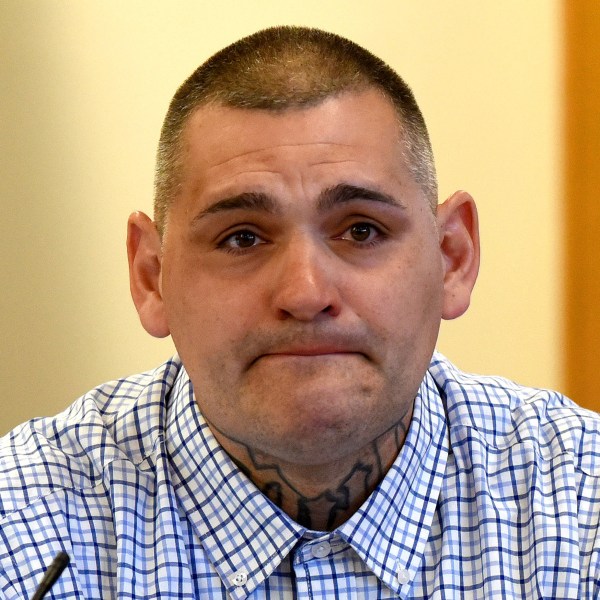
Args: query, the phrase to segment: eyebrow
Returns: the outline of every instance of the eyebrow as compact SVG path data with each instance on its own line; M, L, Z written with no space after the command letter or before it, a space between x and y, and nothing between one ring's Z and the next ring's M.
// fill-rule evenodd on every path
M273 213L277 213L277 206L272 197L264 193L258 192L244 192L233 196L225 198L214 203L202 210L194 218L194 222L206 216L217 213L235 210L256 210L264 212Z
M404 204L391 195L370 188L343 183L324 189L319 195L317 201L317 211L326 212L338 205L354 201L363 200L377 202L399 208L405 208ZM209 215L234 210L252 210L275 214L280 211L276 202L270 195L260 192L244 192L220 200L205 208L196 215L193 220L197 221Z
M393 196L383 192L369 188L342 183L323 190L319 196L317 203L317 207L320 212L324 212L331 209L336 205L354 201L364 200L378 202L402 209L407 207Z

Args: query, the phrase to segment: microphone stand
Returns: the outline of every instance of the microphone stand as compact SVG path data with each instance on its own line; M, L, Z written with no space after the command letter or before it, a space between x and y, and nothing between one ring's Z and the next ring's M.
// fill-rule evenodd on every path
M34 595L31 600L42 600L62 573L69 563L70 559L66 552L61 551L56 556L46 571Z

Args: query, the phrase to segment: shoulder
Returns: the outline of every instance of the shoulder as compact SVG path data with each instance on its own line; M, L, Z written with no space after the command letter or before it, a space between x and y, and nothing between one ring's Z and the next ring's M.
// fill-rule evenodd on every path
M523 445L531 448L541 460L552 460L561 455L569 455L574 468L588 475L600 476L600 414L580 407L570 399L554 391L523 386L504 378L463 373L437 352L432 359L429 371L438 386L446 407L451 439L454 447L469 437L475 437L489 449L499 452Z
M78 399L66 410L55 417L34 419L19 426L0 440L0 519L58 491L68 489L83 490L95 487L100 483L106 466L115 460L122 459L135 464L141 463L156 443L164 423L164 411L169 392L181 367L178 358L167 362L155 370L104 384L90 391Z

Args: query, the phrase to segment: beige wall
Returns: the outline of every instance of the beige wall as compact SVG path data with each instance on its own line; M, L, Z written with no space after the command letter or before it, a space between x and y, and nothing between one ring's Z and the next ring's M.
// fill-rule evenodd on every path
M319 26L345 35L373 50L404 75L414 89L428 121L437 158L442 197L462 187L479 199L483 245L482 273L470 314L444 326L439 347L465 370L498 372L538 386L561 387L560 231L559 227L560 157L561 14L558 0L505 1L383 0L367 3L344 0L289 2L278 0L243 2L109 0L66 2L47 0L4 0L0 5L0 199L0 250L2 351L0 365L0 433L29 416L52 414L98 382L154 366L172 352L170 342L151 340L140 327L129 298L124 247L125 219L134 208L150 211L154 150L162 117L175 87L208 55L237 38L271 24L301 24Z

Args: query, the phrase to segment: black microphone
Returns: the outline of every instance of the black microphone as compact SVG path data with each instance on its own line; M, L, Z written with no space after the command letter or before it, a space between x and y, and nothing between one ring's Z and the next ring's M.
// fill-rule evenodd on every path
M34 595L31 600L42 600L47 593L51 588L67 566L70 560L69 555L65 552L61 551L56 556L46 571Z

